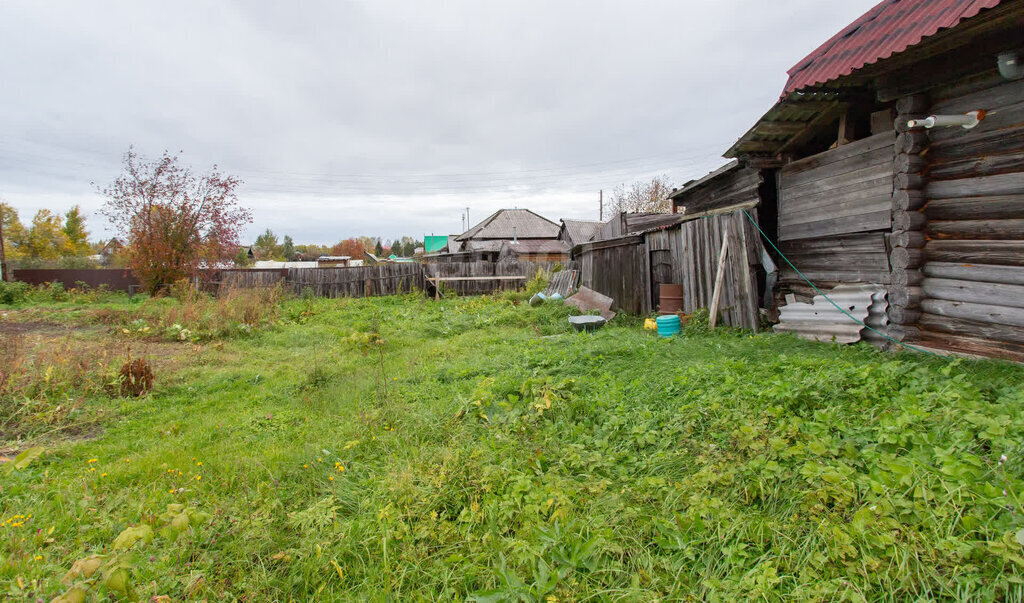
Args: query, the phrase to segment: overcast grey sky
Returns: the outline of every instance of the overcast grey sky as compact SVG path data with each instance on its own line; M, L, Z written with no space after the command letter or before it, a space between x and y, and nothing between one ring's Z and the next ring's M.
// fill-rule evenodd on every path
M469 206L473 223L501 207L528 207L550 218L598 218L598 190L663 173L677 186L724 163L719 156L777 100L789 67L873 5L875 0L578 1L245 1L107 2L4 0L0 7L0 198L17 208L26 223L41 206L63 212L77 202L87 211L94 236L103 234L102 201L89 182L106 184L119 174L122 155L131 144L146 156L177 149L197 172L214 164L244 180L239 199L255 212L249 238L268 227L299 242L332 242L361 234L386 237L460 232L463 208Z

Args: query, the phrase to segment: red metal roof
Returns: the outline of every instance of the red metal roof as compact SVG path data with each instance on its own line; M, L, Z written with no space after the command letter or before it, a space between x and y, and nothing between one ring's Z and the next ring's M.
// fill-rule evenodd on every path
M943 29L954 27L963 20L977 15L981 10L997 6L1001 0L884 0L787 71L789 75L782 97L806 87L824 83L901 52Z

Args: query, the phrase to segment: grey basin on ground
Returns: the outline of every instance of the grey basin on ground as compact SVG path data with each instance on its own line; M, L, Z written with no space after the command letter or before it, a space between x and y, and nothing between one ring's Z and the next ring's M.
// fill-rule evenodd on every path
M607 321L602 316L585 315L581 316L572 316L567 319L573 327L578 331L593 331L604 325Z

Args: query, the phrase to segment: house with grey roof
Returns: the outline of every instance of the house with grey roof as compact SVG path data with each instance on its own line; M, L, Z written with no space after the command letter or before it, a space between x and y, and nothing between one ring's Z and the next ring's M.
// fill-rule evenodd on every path
M591 241L604 222L596 221L592 221L568 219L562 219L558 237L559 240L564 241L571 247Z

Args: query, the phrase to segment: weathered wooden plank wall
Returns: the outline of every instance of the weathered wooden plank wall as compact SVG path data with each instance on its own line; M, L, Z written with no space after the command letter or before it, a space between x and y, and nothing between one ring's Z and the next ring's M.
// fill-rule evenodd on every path
M713 179L695 188L692 193L684 190L674 201L674 205L681 209L680 213L693 214L731 206L759 202L758 187L762 184L763 178L760 170L755 168L743 167Z
M609 240L587 243L579 247L576 255L581 273L581 285L613 298L613 308L632 314L645 314L651 311L649 295L649 268L647 264L647 254L643 236L634 235Z
M730 241L725 268L724 287L721 295L720 308L723 324L757 331L759 323L759 301L756 272L760 259L760 238L754 227L740 210L681 223L679 227L648 235L648 246L659 246L652 237L664 240L666 237L676 259L673 272L675 282L682 283L684 292L683 309L688 313L710 305L716 276L718 258L726 235ZM747 209L751 216L756 216L756 209Z
M885 237L892 230L895 132L884 132L786 165L779 172L778 232L780 248L799 270L820 287L831 287L842 283L865 282L884 284L890 283L890 269ZM807 297L811 289L784 263L780 268L778 296L791 293Z
M586 244L577 248L582 284L614 299L613 307L635 314L646 314L656 309L657 301L653 283L668 282L683 284L683 310L688 313L710 305L721 247L726 235L730 238L720 310L724 324L757 330L759 318L756 266L760 264L760 245L756 231L741 210L693 219L671 227L642 234ZM752 216L756 216L756 210L748 209Z
M1007 82L996 77L969 79L948 88L932 90L928 114L957 114L984 108L989 114L975 129L937 128L928 131L926 147L920 154L927 164L927 181L923 188L926 241L923 248L923 280L921 284L921 314L915 330L904 340L936 347L1024 361L1024 81Z

